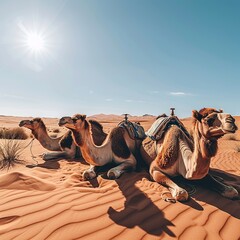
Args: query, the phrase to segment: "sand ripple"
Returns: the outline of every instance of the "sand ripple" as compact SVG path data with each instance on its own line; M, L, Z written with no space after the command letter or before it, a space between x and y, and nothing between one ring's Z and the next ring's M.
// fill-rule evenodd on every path
M61 161L43 164L31 169L24 167L18 170L0 175L0 240L7 240L15 239L24 240L62 239L66 240L75 239L101 239L105 240L112 239L150 240L165 239L190 239L194 238L198 240L211 239L236 240L240 239L240 200L231 201L222 197L216 193L197 185L192 184L188 185L180 180L176 180L180 185L185 187L191 194L190 202L173 204L162 201L161 195L166 189L154 182L150 181L148 173L144 171L124 174L121 178L115 181L107 179L105 174L100 175L95 179L88 181L82 180L82 173L88 166L79 162L69 162L65 160ZM229 147L224 151L220 151L212 163L212 173L223 181L234 186L240 190L240 160L240 155Z

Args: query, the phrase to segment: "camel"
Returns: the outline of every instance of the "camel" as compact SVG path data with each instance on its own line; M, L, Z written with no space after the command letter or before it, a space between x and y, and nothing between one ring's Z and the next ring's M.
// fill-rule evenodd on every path
M136 168L137 161L136 157L139 150L142 142L142 138L132 137L126 128L120 125L112 129L108 135L106 139L101 146L96 146L92 138L92 127L86 119L86 115L77 114L72 117L62 117L59 121L59 126L65 126L73 132L73 136L75 143L81 148L82 155L86 162L90 164L90 168L83 172L83 177L86 181L96 177L96 166L103 166L109 163L113 163L117 166L110 169L107 173L108 179L115 179L120 177L124 172L137 169ZM137 128L141 129L145 137L144 129L139 125L137 125ZM134 123L128 122L132 124Z
M42 157L45 160L50 160L54 159L61 158L73 159L81 156L81 152L79 151L79 147L76 146L73 140L71 130L68 131L63 135L57 138L51 138L48 134L44 123L41 118L35 118L31 120L22 120L19 124L20 127L24 127L30 129L33 135L40 143L46 149L55 152L48 153L44 153ZM92 127L93 137L94 141L96 145L101 145L105 139L107 135L103 130L102 125L98 122L93 120L89 120Z
M154 141L148 139L143 142L141 149L141 153L142 157L149 166L149 171L152 179L155 181L168 188L171 196L164 200L173 202L180 201L187 201L189 197L187 191L176 184L170 178L179 175L189 180L200 180L196 182L204 183L213 190L219 193L226 198L233 199L238 197L238 191L231 186L227 186L209 174L210 164L211 158L216 155L218 147L218 139L228 133L234 133L237 129L234 118L230 114L224 113L213 108L204 108L199 111L192 110L193 125L191 137L176 116L170 117L177 119L181 124L171 124L165 127L165 131L162 137Z

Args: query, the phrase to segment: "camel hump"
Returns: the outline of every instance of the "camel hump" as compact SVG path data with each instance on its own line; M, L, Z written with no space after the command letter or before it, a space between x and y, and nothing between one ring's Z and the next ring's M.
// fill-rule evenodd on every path
M174 125L173 125L166 134L164 138L163 147L161 152L157 157L158 166L159 166L163 169L165 169L170 167L177 161L179 150L179 139L181 138L182 132L180 128L178 126Z
M70 149L72 145L73 141L72 134L70 130L66 132L63 136L59 143L62 149L67 148L69 148Z
M98 128L102 131L103 131L103 127L102 124L95 120L90 119L89 122L92 126L93 129L93 125L94 126Z
M118 157L124 158L125 159L129 158L131 153L124 138L124 128L120 127L117 127L113 129L110 134L111 134L110 137L112 141L111 140L111 145L113 153Z
M144 129L139 123L135 123L128 121L123 121L118 124L119 127L122 127L126 129L130 137L131 138L135 140L135 139L139 140L143 140L147 137L146 136Z
M175 116L164 116L164 115L162 116L157 118L157 119L146 133L146 135L150 138L155 141L157 141L163 138L164 136L164 135L171 126L178 126L189 138L190 136L190 135L187 130L184 126L182 122Z

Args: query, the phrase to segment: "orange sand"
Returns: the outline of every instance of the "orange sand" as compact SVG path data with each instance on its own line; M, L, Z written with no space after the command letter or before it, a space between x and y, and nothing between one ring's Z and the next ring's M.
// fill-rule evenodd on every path
M29 146L23 153L22 158L26 161L26 165L17 166L9 170L0 172L0 240L7 240L13 239L26 240L61 239L65 240L76 239L97 239L101 240L114 239L123 240L127 239L136 240L142 239L146 240L159 239L181 239L186 240L190 239L201 240L205 239L216 240L220 239L229 240L235 240L240 239L240 200L228 200L216 193L185 181L176 180L192 193L191 198L187 203L166 203L161 199L161 195L166 189L156 183L150 181L147 171L126 173L117 180L108 180L104 172L95 179L88 181L83 181L81 175L88 166L82 159L75 161L62 160L44 162L39 155L46 151L35 139L32 150L38 165L34 165ZM213 173L222 178L225 182L234 186L240 191L240 153L236 149L240 144L239 140L229 140L224 137L219 141L219 151L212 161L211 165ZM20 120L27 118L8 117L0 116L0 127L16 127ZM106 132L123 118L116 117L95 117L103 123ZM138 118L146 130L150 126L154 119L150 117ZM43 119L49 129L57 129L57 119ZM184 122L188 128L191 123L187 118ZM240 139L240 130L235 134L237 139ZM23 141L25 145L30 142L30 138ZM237 118L237 125L240 126L240 118Z

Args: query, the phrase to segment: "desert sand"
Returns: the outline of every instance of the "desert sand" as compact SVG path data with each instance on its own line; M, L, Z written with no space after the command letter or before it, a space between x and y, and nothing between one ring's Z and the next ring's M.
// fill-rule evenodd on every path
M0 172L0 240L16 239L21 240L32 240L55 239L59 240L82 239L93 239L106 240L111 239L128 240L181 239L186 240L190 239L201 240L207 239L212 240L235 240L240 239L240 200L231 200L224 198L218 194L192 182L176 179L179 185L183 186L190 192L190 200L185 203L171 203L163 201L161 196L167 189L150 180L148 172L143 169L137 172L124 173L118 180L110 180L106 178L105 169L95 179L88 181L82 180L82 173L88 166L82 158L74 161L64 159L44 162L40 155L46 151L35 139L30 150L30 145L22 152L22 158L26 163ZM225 136L219 140L219 150L211 163L211 172L220 179L236 188L240 193L240 130L238 130L232 140ZM120 121L122 117L98 115L94 117L101 122L107 132ZM23 117L12 117L0 116L0 127L17 127L20 120L29 118ZM133 118L129 120L139 120L146 130L150 127L155 118L147 116L145 117ZM57 128L58 119L43 118L50 131ZM191 123L190 119L182 119L185 126L190 129ZM20 140L26 146L32 139ZM236 116L236 123L240 128L240 118ZM61 127L60 135L65 129ZM25 130L29 135L31 131Z

